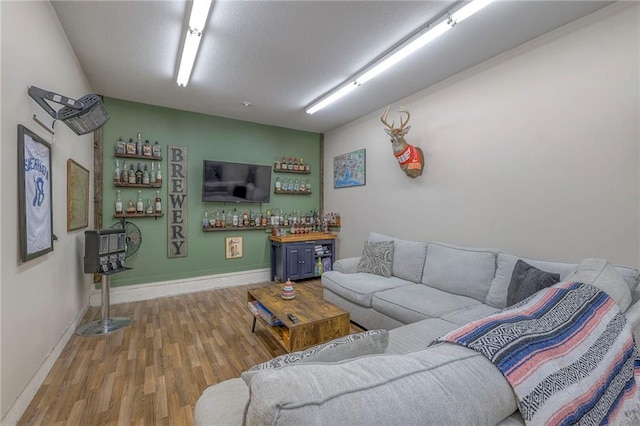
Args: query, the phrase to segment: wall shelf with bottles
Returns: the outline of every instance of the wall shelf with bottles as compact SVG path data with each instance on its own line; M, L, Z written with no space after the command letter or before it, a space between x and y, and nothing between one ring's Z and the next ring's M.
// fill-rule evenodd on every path
M311 174L311 171L309 170L298 170L278 169L274 167L273 170L277 173L284 173L303 174Z
M207 228L203 227L202 230L204 232L212 232L233 231L249 231L256 230L269 231L273 227L269 226L265 227L261 226L243 226L241 227L209 227Z
M155 218L162 217L164 213L124 213L118 214L120 213L116 213L112 216L115 218L149 218L153 217Z
M132 158L136 159L149 160L162 161L164 157L160 156L159 157L155 156L139 155L135 154L117 153L116 152L115 157L124 158Z
M114 183L114 186L119 187L140 188L160 188L162 187L162 183L144 184L140 184L136 183L136 184L123 183L119 182L121 183Z
M293 191L277 189L274 189L274 193L277 194L299 195L309 195L313 194L311 192L303 191L297 191L293 190Z

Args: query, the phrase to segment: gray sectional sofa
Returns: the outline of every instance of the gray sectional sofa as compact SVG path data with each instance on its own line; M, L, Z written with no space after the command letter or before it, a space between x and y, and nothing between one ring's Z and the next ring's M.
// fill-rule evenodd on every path
M540 270L558 274L560 281L575 280L574 275L580 272L579 278L585 276L585 269L590 269L592 264L604 265L605 261L586 260L579 263L568 263L521 258L514 255L487 248L465 247L437 242L417 242L371 233L367 241L394 241L392 276L388 277L364 272L357 273L360 257L343 259L335 262L333 270L323 274L321 279L326 300L350 312L350 320L368 329L381 328L392 329L420 321L429 320L440 329L450 329L494 313L507 306L507 294L515 264L520 259ZM640 336L640 294L638 287L639 273L637 269L617 265L615 269L627 285L628 292L618 288L623 303L620 307L630 320L636 336ZM598 276L592 272L593 279Z
M258 425L265 424L300 425L325 425L329 424L370 425L523 425L512 389L499 371L478 352L456 345L429 345L432 340L467 323L491 314L506 306L507 296L518 257L495 250L457 246L445 243L408 241L373 233L369 237L369 241L393 241L392 266L389 277L358 271L359 257L336 261L333 270L322 275L325 299L350 312L353 321L368 329L389 329L383 345L368 345L368 351L341 349L342 359L328 361L312 352L308 359L297 355L296 361L282 368L266 368L252 374L250 380L232 379L207 388L196 404L194 419L195 425ZM638 270L625 267L613 267L604 260L588 259L577 264L523 259L526 263L544 271L558 274L558 279L588 282L604 290L615 300L637 336L640 328L640 292L638 288ZM380 339L381 334L366 337Z

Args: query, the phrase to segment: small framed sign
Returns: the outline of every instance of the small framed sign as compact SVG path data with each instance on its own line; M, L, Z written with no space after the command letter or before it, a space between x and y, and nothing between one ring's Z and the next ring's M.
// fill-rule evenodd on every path
M90 171L72 159L67 159L67 232L88 227L89 217L89 179Z
M234 259L243 257L243 237L226 237L225 242L225 259Z

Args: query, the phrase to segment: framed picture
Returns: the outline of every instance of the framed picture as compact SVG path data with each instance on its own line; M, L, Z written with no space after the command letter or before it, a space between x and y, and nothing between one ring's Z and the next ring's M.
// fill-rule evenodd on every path
M89 179L90 171L72 159L67 159L67 231L71 231L83 228L88 227L89 203Z
M366 184L366 149L362 149L334 157L333 166L334 164L334 188L341 188L355 186L361 186Z
M24 262L53 251L53 230L52 195L51 145L40 137L22 125L18 125L18 204L21 260Z
M225 242L225 259L234 259L243 257L243 237L226 237Z

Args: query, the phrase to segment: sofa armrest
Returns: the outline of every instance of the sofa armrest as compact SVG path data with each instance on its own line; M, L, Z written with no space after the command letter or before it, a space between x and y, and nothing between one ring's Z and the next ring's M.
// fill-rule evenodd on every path
M339 272L346 273L357 273L357 267L360 261L360 257L353 257L351 258L346 258L335 261L332 269Z
M640 300L630 306L624 313L635 338L637 346L640 341Z

